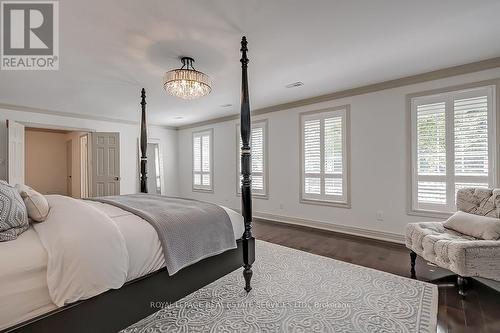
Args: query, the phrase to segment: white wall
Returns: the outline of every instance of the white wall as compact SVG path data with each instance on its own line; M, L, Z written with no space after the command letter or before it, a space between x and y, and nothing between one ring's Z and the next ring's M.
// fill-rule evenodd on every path
M139 122L135 125L103 121L51 115L38 113L0 109L0 179L6 179L7 175L7 135L6 120L9 119L15 121L38 124L42 124L54 127L80 129L84 129L92 131L113 132L120 132L120 138L121 190L121 194L137 193L139 189L138 172L138 152ZM168 195L177 195L178 191L177 174L177 162L175 157L177 154L177 131L161 127L151 126L148 129L150 137L158 138L162 142L164 162L165 178L166 187Z
M51 132L27 130L25 134L25 183L37 191L43 194L51 194L72 195L67 191L68 187L67 176L68 172L67 153L67 134Z
M253 199L255 216L261 213L323 222L375 231L403 234L407 222L431 220L427 218L407 215L407 157L407 129L406 94L490 79L500 78L500 68L481 72L381 91L257 116L254 119L269 119L269 199ZM314 110L337 106L351 104L351 188L352 208L348 209L299 203L299 113ZM179 131L179 187L181 196L214 202L233 208L240 208L240 198L236 196L236 155L235 120ZM192 132L209 128L214 128L214 193L201 193L191 191L192 158L191 153ZM377 211L384 211L384 221L377 221L376 217Z

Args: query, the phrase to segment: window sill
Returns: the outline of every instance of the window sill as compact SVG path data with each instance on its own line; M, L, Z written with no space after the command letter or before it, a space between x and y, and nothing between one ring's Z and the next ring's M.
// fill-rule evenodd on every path
M207 193L214 193L214 190L212 189L208 189L196 188L192 188L193 193L194 192Z
M316 205L329 206L333 207L350 209L352 207L351 206L350 202L332 201L319 200L309 199L305 199L301 198L300 201L301 204L309 204Z
M454 213L450 212L445 212L429 210L411 210L407 212L407 215L423 217L427 217L441 219L448 219Z

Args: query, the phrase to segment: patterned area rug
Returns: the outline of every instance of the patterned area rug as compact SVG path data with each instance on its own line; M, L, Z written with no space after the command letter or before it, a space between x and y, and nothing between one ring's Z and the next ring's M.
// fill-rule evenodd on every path
M244 284L241 270L237 270L157 312L122 331L126 333L151 332L399 332L436 332L438 295L437 286L430 284L300 251L258 240L256 246L257 255L252 283L253 289L248 295L242 288Z

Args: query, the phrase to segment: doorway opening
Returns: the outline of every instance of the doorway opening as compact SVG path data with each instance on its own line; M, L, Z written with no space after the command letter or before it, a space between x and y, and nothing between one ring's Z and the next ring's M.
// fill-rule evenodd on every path
M164 179L163 174L163 161L162 146L160 140L158 139L149 138L147 144L147 184L148 192L154 194L165 195Z
M42 194L57 194L79 198L84 198L88 196L88 177L88 147L82 148L81 139L89 137L87 132L25 127L25 184L31 187Z
M7 180L11 185L26 184L42 194L58 194L79 198L120 195L120 137L118 132L95 132L91 130L56 127L46 125L18 122L7 119L8 155Z

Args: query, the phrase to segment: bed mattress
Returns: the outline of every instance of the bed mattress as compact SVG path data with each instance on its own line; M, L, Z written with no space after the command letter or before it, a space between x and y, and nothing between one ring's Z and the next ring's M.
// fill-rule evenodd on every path
M47 282L47 254L34 228L30 227L27 231L19 236L17 240L0 243L0 267L3 267L0 271L0 330L45 313L57 308L50 298ZM129 265L127 279L129 281L153 272L165 266L165 262L161 245L155 230L148 222L133 214L116 207L102 203L85 201L85 203L101 211L114 221L124 238L129 256ZM243 216L223 206L230 218L236 240L240 239L244 231ZM43 223L50 223L49 220Z

